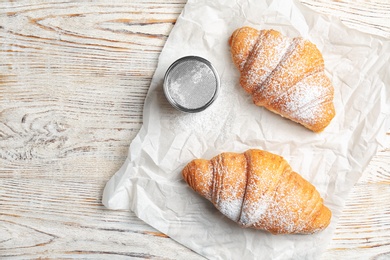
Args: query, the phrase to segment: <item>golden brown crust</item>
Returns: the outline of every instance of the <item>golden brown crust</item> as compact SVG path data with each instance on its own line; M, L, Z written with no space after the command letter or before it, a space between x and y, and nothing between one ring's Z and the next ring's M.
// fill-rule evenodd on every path
M323 204L323 200L315 187L291 169L289 165L282 157L265 151L252 149L240 154L236 153L221 153L210 160L196 159L189 163L182 171L184 180L197 192L209 200L226 216L244 227L266 230L274 234L283 234L298 233L305 234L314 233L324 229L330 224L331 211Z
M212 191L212 184L211 180L213 179L213 167L210 161L201 159L195 159L188 164L182 173L184 178L189 185L197 192L201 195L211 201Z
M258 30L248 27L243 27L236 30L230 38L229 41L231 48L234 52L232 50L232 57L234 62L241 71L249 54L258 39L260 33Z
M242 27L233 33L229 40L233 62L240 71L240 85L253 97L253 101L256 105L264 107L271 111L298 123L315 132L320 132L328 125L335 115L335 111L333 103L334 89L329 79L324 72L324 61L321 53L313 43L300 37L292 38L286 37L274 30L258 30L248 27Z

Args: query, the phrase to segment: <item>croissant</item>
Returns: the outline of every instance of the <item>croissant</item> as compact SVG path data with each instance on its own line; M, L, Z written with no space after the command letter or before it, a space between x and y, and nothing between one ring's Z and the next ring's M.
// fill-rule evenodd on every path
M323 200L315 187L291 169L288 163L280 156L262 150L252 149L240 154L228 152L219 154L210 160L196 159L187 164L182 172L183 177L190 187L202 196L212 202L217 209L228 218L236 222L243 227L265 230L274 234L309 234L318 232L324 229L329 225L331 217L331 211L323 204Z
M274 30L259 30L249 27L243 27L234 31L229 40L233 62L240 72L240 84L246 92L252 95L253 101L256 105L264 107L273 112L300 124L315 132L320 132L328 125L335 115L335 111L333 102L334 90L330 80L324 72L324 60L316 45L301 37L291 38L284 36L279 32Z

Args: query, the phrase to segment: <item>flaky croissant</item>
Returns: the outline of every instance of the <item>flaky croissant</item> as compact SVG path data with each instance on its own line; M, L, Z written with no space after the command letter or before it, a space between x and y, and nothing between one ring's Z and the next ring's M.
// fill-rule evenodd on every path
M289 38L274 30L259 30L249 27L243 27L234 31L229 40L233 62L240 71L240 85L253 97L253 101L256 105L264 107L271 111L298 123L315 132L320 132L328 125L335 115L333 100L334 94L334 89L329 79L324 73L324 61L321 53L313 43L301 37Z
M242 153L221 153L210 160L196 159L187 164L182 173L184 180L197 192L202 196L211 201L218 210L230 219L245 227L266 230L274 234L290 234L294 233L307 234L318 232L326 228L330 224L331 211L323 204L323 200L315 187L291 169L289 165L282 157L265 151L252 149Z

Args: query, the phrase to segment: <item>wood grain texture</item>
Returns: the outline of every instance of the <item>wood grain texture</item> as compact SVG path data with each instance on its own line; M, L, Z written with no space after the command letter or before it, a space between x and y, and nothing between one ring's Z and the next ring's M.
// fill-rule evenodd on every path
M162 48L177 18L185 4L186 0L164 1L160 0L115 2L105 1L84 2L72 1L32 1L1 1L0 7L0 258L9 259L53 258L81 258L100 259L104 258L169 259L201 259L200 256L145 224L131 212L106 210L101 203L102 190L105 184L126 158L129 145L141 126L143 103ZM371 258L384 259L390 256L390 129L386 147L373 159L362 178L352 191L332 242L322 259ZM304 4L317 11L338 16L349 26L390 39L390 5L386 0L364 1L328 1L303 0Z

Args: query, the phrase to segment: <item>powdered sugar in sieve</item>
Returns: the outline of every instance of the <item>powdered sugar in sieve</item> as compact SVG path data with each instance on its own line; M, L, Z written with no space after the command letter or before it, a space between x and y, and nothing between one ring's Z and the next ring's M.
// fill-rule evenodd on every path
M212 104L218 95L220 84L219 77L216 70L208 60L197 56L186 56L174 62L168 69L165 75L164 82L164 92L169 102L176 108L185 112L199 112L205 109Z

